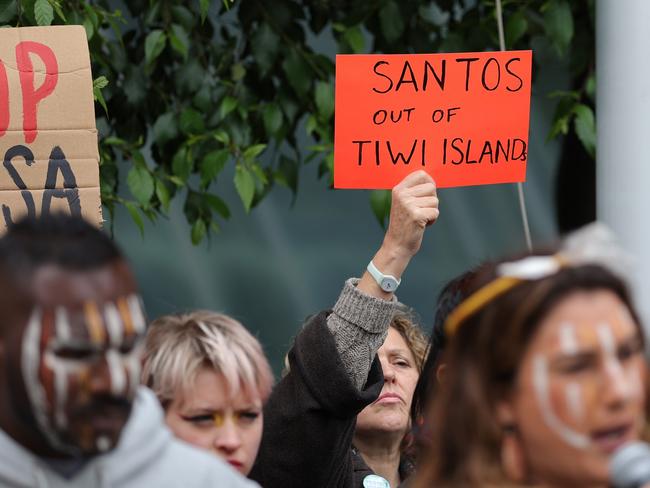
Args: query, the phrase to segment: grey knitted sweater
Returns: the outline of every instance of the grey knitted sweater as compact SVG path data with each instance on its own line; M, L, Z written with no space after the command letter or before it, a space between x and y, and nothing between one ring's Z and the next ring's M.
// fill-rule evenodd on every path
M359 279L353 278L347 280L342 291L327 320L327 326L332 334L342 362L353 383L358 389L362 389L366 382L371 365L379 348L385 341L392 318L397 306L398 302L395 296L389 301L378 298L366 294L356 289Z

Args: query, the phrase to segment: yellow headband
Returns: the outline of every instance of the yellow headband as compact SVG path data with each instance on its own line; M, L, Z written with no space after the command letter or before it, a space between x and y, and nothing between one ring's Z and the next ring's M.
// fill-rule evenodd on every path
M519 278L506 276L498 278L481 288L465 300L454 310L449 315L445 323L445 334L448 338L455 334L460 324L490 301L504 293L512 288L523 280Z
M455 333L462 322L492 300L508 291L518 284L524 281L531 281L547 277L558 272L561 268L570 264L567 258L560 253L549 256L529 256L517 262L504 263L499 266L500 271L506 274L495 279L472 294L450 313L445 323L445 335L450 338Z

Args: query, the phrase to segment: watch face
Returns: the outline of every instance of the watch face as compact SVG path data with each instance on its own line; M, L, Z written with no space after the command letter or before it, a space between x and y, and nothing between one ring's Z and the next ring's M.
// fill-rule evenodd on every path
M391 292L395 290L397 288L398 284L396 280L394 278L384 277L381 282L380 286L383 290L387 292Z

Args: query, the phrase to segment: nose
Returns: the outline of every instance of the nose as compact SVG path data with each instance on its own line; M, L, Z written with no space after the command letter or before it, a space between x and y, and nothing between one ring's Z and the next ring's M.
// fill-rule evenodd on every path
M386 382L394 382L395 380L395 370L393 366L388 362L390 361L382 360L381 359L381 364L385 383Z
M631 379L619 361L613 358L609 358L604 365L604 377L603 394L608 408L612 409L616 409L620 408L626 404L630 397L634 388Z
M126 378L126 372L117 353L112 350L108 350L97 362L94 367L90 368L88 381L90 388L90 392L94 394L111 394L117 396L123 395L125 391L127 379Z
M241 439L238 428L233 421L232 417L228 416L223 425L219 428L218 428L214 442L214 446L217 451L227 454L233 454L241 445Z

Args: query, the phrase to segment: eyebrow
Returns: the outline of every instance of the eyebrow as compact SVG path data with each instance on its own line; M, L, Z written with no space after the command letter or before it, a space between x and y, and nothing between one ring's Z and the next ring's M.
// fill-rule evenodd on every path
M598 346L587 348L580 348L580 345L575 352L561 352L554 356L551 361L554 363L561 362L567 360L572 360L576 359L589 360L596 358L600 354L599 351L602 348ZM618 352L622 348L639 345L641 344L641 339L637 331L626 338L617 342L615 345L615 351Z
M407 355L411 353L408 349L400 348L390 348L392 349L387 349L386 352L389 355Z

